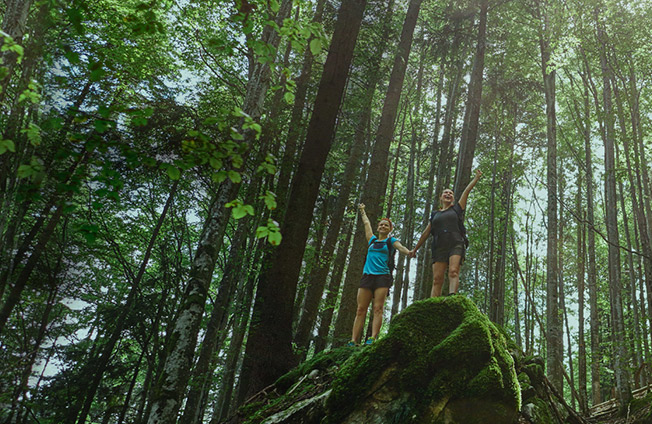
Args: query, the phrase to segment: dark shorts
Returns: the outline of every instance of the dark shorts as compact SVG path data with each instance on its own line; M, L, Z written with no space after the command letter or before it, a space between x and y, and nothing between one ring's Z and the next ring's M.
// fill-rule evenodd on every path
M464 242L460 242L450 245L438 246L433 243L432 254L432 262L444 262L448 263L450 256L456 255L460 255L464 260L465 252Z
M359 287L369 289L373 292L378 288L390 288L393 284L393 280L392 275L388 274L379 275L363 274Z

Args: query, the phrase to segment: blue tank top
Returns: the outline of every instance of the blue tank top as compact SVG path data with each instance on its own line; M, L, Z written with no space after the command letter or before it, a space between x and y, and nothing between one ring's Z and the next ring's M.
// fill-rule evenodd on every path
M388 265L388 253L387 239L379 240L374 234L369 241L368 250L365 265L363 271L364 274L377 275L382 275L391 274ZM390 243L392 244L398 240L396 238L390 237Z

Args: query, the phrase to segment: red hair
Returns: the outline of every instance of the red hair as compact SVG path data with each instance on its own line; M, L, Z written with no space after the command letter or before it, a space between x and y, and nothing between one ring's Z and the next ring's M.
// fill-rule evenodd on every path
M389 222L390 226L390 231L393 230L393 224L391 220L387 217L386 217L379 219L379 223L383 220L385 220Z

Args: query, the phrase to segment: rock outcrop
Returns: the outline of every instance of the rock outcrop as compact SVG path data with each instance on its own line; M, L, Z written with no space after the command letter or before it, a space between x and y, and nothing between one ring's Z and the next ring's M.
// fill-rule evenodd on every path
M247 406L229 422L326 424L345 423L419 423L473 423L510 424L516 421L521 405L520 386L504 336L477 308L473 302L460 295L416 302L394 318L386 335L370 346L359 348L344 347L320 354L277 381L271 394Z
M327 410L325 422L332 423L513 423L520 409L520 390L512 358L508 352L505 339L495 326L479 311L473 302L461 296L429 299L415 303L394 319L386 336L347 361L338 373L331 387L332 392L326 401Z

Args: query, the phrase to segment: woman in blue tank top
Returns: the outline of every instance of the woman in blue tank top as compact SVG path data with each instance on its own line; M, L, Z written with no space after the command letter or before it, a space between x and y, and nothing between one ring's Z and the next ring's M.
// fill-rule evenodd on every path
M377 337L382 324L384 305L393 281L389 265L390 255L394 254L390 251L390 247L408 256L409 250L396 239L388 235L394 227L389 218L383 218L379 221L377 229L378 236L374 235L370 222L366 214L364 204L360 204L359 208L362 220L364 224L366 238L368 243L368 249L363 274L357 294L357 307L350 345L358 345L369 306L373 299L373 312L372 335L366 342L367 345L373 343Z
M481 170L475 170L475 176L465 189L456 204L453 190L445 189L440 197L441 208L431 214L428 226L426 227L414 249L409 253L409 257L415 257L417 251L431 234L433 235L432 250L433 286L431 292L432 297L441 296L445 273L448 268L449 286L449 295L456 294L459 288L459 273L461 264L465 255L466 245L465 232L463 228L463 220L469 194L482 175Z

